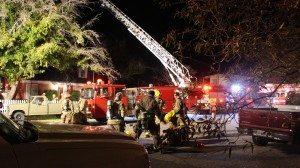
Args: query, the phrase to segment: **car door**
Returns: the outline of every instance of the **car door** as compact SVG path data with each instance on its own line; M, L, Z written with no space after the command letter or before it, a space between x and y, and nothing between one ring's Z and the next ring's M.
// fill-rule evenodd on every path
M12 146L0 135L0 158L1 168L18 168L17 160L16 160Z
M271 130L283 132L289 132L291 128L291 116L290 112L278 111L272 111L274 112L270 113L269 122L269 126Z
M16 156L18 160L20 167L18 168L58 168L87 167L92 168L101 167L105 168L110 167L110 168L129 167L149 167L149 162L148 156L146 152L142 150L142 146L138 145L135 141L124 140L118 141L117 139L111 140L113 139L104 140L106 139L94 139L90 140L78 139L68 139L53 138L46 140L40 140L36 142L30 143L17 144L13 145L15 150ZM97 158L97 161L92 161L91 162L92 158Z
M247 109L241 109L241 110L239 113L239 117L240 121L239 126L242 127L249 127L261 129L264 129L268 128L268 120L269 114L270 112L266 110Z
M29 111L30 115L46 115L48 111L47 102L44 97L36 97L30 102Z

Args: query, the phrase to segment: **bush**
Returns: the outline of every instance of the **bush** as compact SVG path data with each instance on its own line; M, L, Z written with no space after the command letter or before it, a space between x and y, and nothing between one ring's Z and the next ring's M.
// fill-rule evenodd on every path
M71 100L74 101L79 101L80 95L80 91L74 90L70 92L71 96ZM45 93L47 98L51 101L53 99L52 95L54 94L58 97L57 91L55 90L46 90L42 93Z
M72 95L71 98L72 101L79 101L80 95L80 91L74 90L69 93Z
M52 95L55 94L57 97L58 95L56 90L46 90L42 93L45 93L47 98L49 98L47 99L51 101L53 99Z

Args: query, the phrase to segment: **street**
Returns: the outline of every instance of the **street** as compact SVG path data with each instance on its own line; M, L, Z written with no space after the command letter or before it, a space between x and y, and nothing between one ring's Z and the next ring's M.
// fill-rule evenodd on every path
M161 168L165 167L180 168L187 168L185 167L194 168L210 167L217 168L221 167L224 168L267 168L271 167L276 168L295 168L299 167L300 151L298 146L287 144L271 144L265 147L261 147L255 146L252 154L251 149L242 150L242 146L234 147L230 157L229 158L228 149L225 153L225 147L205 147L202 152L197 153L181 152L176 152L169 154L163 154L158 153L150 154L150 157L152 168Z
M238 125L237 120L237 114L234 119L226 126L226 137L216 138L207 138L201 137L196 140L204 143L204 147L196 150L191 150L192 148L185 148L183 147L165 154L158 152L149 154L152 168L187 168L185 167L194 168L211 167L216 168L220 167L225 168L267 168L271 167L280 168L282 167L287 168L299 168L300 152L300 145L287 144L271 142L266 146L264 147L253 145L253 153L251 145L252 141L251 136L245 135L239 135L236 129ZM167 125L161 124L162 130L167 128ZM127 124L126 129L131 129L131 125ZM228 141L226 139L233 143L229 145Z

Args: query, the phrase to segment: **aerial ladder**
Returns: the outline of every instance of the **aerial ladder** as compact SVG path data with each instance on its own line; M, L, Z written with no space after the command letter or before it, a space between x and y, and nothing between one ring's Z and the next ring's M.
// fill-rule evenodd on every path
M128 29L128 31L132 34L147 48L157 57L167 70L174 85L176 86L183 87L187 87L190 85L191 81L191 77L189 73L189 70L182 64L164 48L155 40L139 26L126 15L111 2L108 0L100 0L101 4L101 7L105 8Z

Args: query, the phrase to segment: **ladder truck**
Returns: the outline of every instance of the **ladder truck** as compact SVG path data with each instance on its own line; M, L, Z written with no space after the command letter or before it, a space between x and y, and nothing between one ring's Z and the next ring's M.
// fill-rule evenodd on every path
M106 9L117 19L126 27L131 34L132 34L147 48L157 57L167 70L174 85L180 87L187 87L190 85L191 81L191 77L189 73L189 70L183 65L173 56L155 40L139 26L126 15L111 2L108 0L100 0L101 6L102 8Z
M191 77L187 68L182 64L163 47L146 32L126 15L111 2L108 0L100 0L101 7L107 10L118 20L127 28L130 33L134 36L147 48L155 55L164 66L169 73L171 80L172 78L173 85L177 87L177 89L184 88L188 88L188 93L184 93L185 97L185 102L188 109L193 110L197 109L198 103L203 101L203 89L201 88L191 86ZM163 94L165 100L175 101L173 99L173 94L170 94L167 86L165 87L158 87L160 91L166 90L167 93Z

